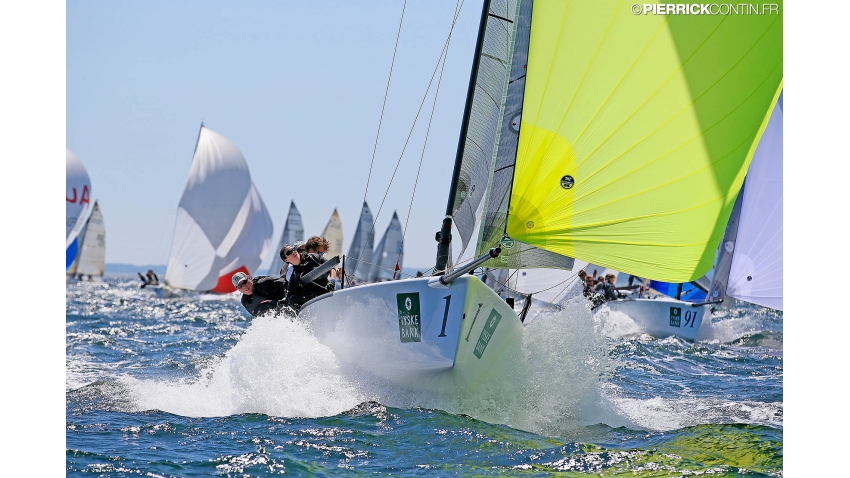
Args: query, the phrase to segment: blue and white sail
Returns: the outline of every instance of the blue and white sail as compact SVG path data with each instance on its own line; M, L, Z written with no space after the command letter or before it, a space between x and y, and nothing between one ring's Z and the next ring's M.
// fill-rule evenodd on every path
M95 201L90 215L78 237L77 242L79 246L78 251L75 258L67 271L68 276L72 276L76 274L91 276L103 276L105 263L106 241L106 233L102 214L97 201Z
M66 148L66 272L71 265L79 252L79 242L78 237L86 222L91 211L91 183L87 172L83 164L75 154Z

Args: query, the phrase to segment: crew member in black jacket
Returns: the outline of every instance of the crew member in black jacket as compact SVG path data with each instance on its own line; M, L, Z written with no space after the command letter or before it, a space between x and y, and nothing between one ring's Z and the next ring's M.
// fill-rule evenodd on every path
M274 310L277 306L279 301L286 297L286 290L287 286L285 277L256 276L251 278L243 272L237 272L232 277L232 283L242 294L241 303L252 316L256 317L270 310Z
M287 293L287 304L297 310L305 303L314 298L333 290L335 286L329 280L329 274L324 274L312 282L303 285L299 279L327 261L322 257L314 253L298 252L293 246L285 245L280 254L285 262L293 265L293 271L288 282Z

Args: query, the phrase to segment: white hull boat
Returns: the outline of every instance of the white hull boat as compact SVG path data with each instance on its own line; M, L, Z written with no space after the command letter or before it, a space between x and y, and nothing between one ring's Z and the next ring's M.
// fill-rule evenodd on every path
M441 283L439 276L370 284L332 292L305 304L300 315L310 320L318 339L333 349L339 357L385 379L415 387L423 385L422 380L430 380L429 385L455 386L467 390L474 389L486 382L487 375L503 361L513 356L509 349L518 350L522 335L522 325L516 313L501 298L474 276L462 275L448 284Z
M691 303L667 297L660 297L656 298L644 298L626 299L607 302L594 310L598 312L606 307L609 311L623 313L635 322L646 333L658 338L665 338L671 336L675 336L692 341L696 339L702 323L711 319L711 305L704 303Z

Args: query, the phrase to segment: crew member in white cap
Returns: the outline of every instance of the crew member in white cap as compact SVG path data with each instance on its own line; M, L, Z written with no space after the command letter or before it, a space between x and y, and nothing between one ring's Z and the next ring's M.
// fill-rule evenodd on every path
M256 276L252 279L245 272L236 272L232 277L233 286L242 293L241 303L252 316L256 317L270 310L275 310L279 301L286 297L287 284L285 278L281 277L275 278L268 276Z

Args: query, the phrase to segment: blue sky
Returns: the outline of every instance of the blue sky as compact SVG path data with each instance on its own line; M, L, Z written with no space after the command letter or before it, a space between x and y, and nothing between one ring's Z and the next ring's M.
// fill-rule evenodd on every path
M74 1L66 4L66 144L86 166L107 227L107 263L166 264L177 205L186 180L200 123L232 140L246 157L254 182L274 219L276 245L292 199L303 216L306 235L320 234L335 207L340 212L347 250L361 208L403 1L337 2L286 2L150 1L142 2ZM433 238L444 216L482 2L465 0L455 28L405 240L405 267L431 267L437 249ZM376 215L451 26L456 2L442 0L407 3L367 200ZM405 224L433 95L433 87L375 225L377 237L383 234L395 209Z

